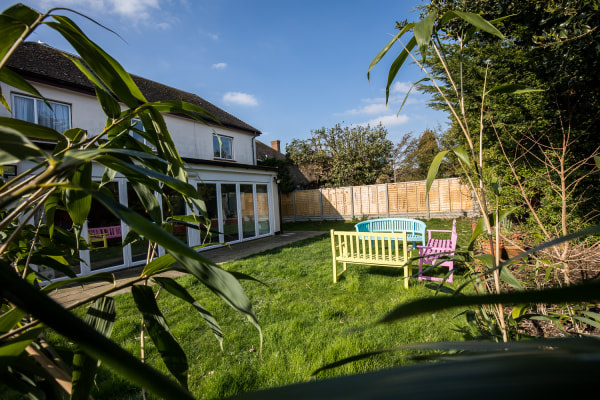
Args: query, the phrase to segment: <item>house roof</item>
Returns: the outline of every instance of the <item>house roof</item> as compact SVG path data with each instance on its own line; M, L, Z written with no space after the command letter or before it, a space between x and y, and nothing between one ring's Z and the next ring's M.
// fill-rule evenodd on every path
M256 149L256 153L257 159L270 158L285 159L285 155L282 153L265 144L258 140L255 141Z
M24 42L17 49L6 65L25 78L35 81L54 85L88 93L94 94L94 86L87 78L70 60L63 56L63 52L46 44L35 42ZM188 102L203 108L211 114L226 127L235 128L256 135L261 135L260 131L200 97L194 94L134 75L131 76L148 101L175 100Z

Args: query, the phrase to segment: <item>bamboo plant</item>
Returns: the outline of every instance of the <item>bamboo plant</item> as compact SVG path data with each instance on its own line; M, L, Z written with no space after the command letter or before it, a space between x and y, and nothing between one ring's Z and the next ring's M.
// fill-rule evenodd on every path
M149 102L122 66L86 35L66 13L87 17L67 8L53 8L43 14L23 4L16 4L0 13L0 80L35 97L44 99L32 85L6 66L7 61L18 47L37 28L45 26L56 31L70 43L80 57L65 54L93 84L98 102L106 116L106 124L100 132L89 132L76 127L63 132L12 118L0 117L0 166L21 163L32 166L13 178L0 181L0 384L34 398L43 398L45 394L54 398L88 398L99 362L103 362L114 371L139 386L163 398L193 398L187 389L188 364L185 353L172 334L156 300L156 287L193 305L218 340L222 341L222 331L214 317L173 279L157 276L162 272L176 270L192 275L256 326L262 342L262 334L251 304L236 277L212 263L170 233L173 215L162 215L155 193L164 198L166 190L179 192L196 216L183 222L198 229L206 224L206 208L199 193L188 181L183 162L174 144L162 114L167 113L182 114L203 122L217 120L204 109L181 101ZM115 282L113 274L99 273L82 277L76 276L69 266L88 245L80 234L91 209L93 198L131 228L124 245L143 237L149 241L148 260L140 275L119 287L113 287L100 295L81 299L75 306L89 307L84 321L51 299L47 294L63 285L95 281ZM140 312L143 328L148 334L171 375L166 376L136 358L109 339L115 316L115 305L111 293L124 287L130 289ZM149 215L150 220L121 204L106 191L104 186L118 174L126 178L131 184ZM73 360L59 361L43 339L44 329L52 329L74 343L78 348ZM65 209L72 221L72 226L66 229L53 223L57 209ZM42 267L58 271L69 278L50 283L38 272ZM135 139L130 133L134 119L141 121L144 129L138 132L154 149ZM92 164L105 167L101 182L92 181ZM50 149L39 147L37 138L53 144ZM155 258L157 245L164 247L167 254ZM0 93L1 105L9 109L4 93Z

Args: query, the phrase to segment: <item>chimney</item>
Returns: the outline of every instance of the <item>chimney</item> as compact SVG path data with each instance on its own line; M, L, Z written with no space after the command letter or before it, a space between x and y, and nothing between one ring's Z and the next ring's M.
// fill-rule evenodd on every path
M280 140L275 140L270 142L271 143L271 147L278 152L282 152L280 150Z

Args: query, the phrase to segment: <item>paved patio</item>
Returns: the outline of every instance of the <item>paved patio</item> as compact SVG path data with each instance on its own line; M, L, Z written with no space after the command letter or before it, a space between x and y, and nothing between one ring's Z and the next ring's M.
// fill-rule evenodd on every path
M219 264L240 259L269 250L288 245L297 241L328 234L330 232L324 231L295 231L243 242L208 250L201 252L202 255L216 264ZM50 296L62 305L67 306L73 305L82 298L99 294L113 286L112 284L106 283L92 283L83 285L73 285L61 288L51 293ZM129 280L135 279L141 273L142 267L134 267L129 269L113 272L117 280L116 285L118 286ZM176 276L181 273L176 272L168 272L160 276Z

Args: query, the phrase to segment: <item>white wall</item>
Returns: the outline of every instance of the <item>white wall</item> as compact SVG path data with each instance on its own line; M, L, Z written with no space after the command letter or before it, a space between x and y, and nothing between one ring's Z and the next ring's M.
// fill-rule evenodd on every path
M164 117L175 144L182 157L206 160L213 160L213 133L215 133L233 138L233 162L238 163L255 165L253 142L251 134L217 126L211 126L189 119L173 115L166 114ZM106 123L106 118L95 96L55 87L48 85L30 82L47 99L71 105L72 127L77 127L88 131L91 136L101 132ZM0 83L2 92L12 109L12 93L25 94L20 91L3 83ZM0 107L0 116L11 117L10 113L4 107Z

